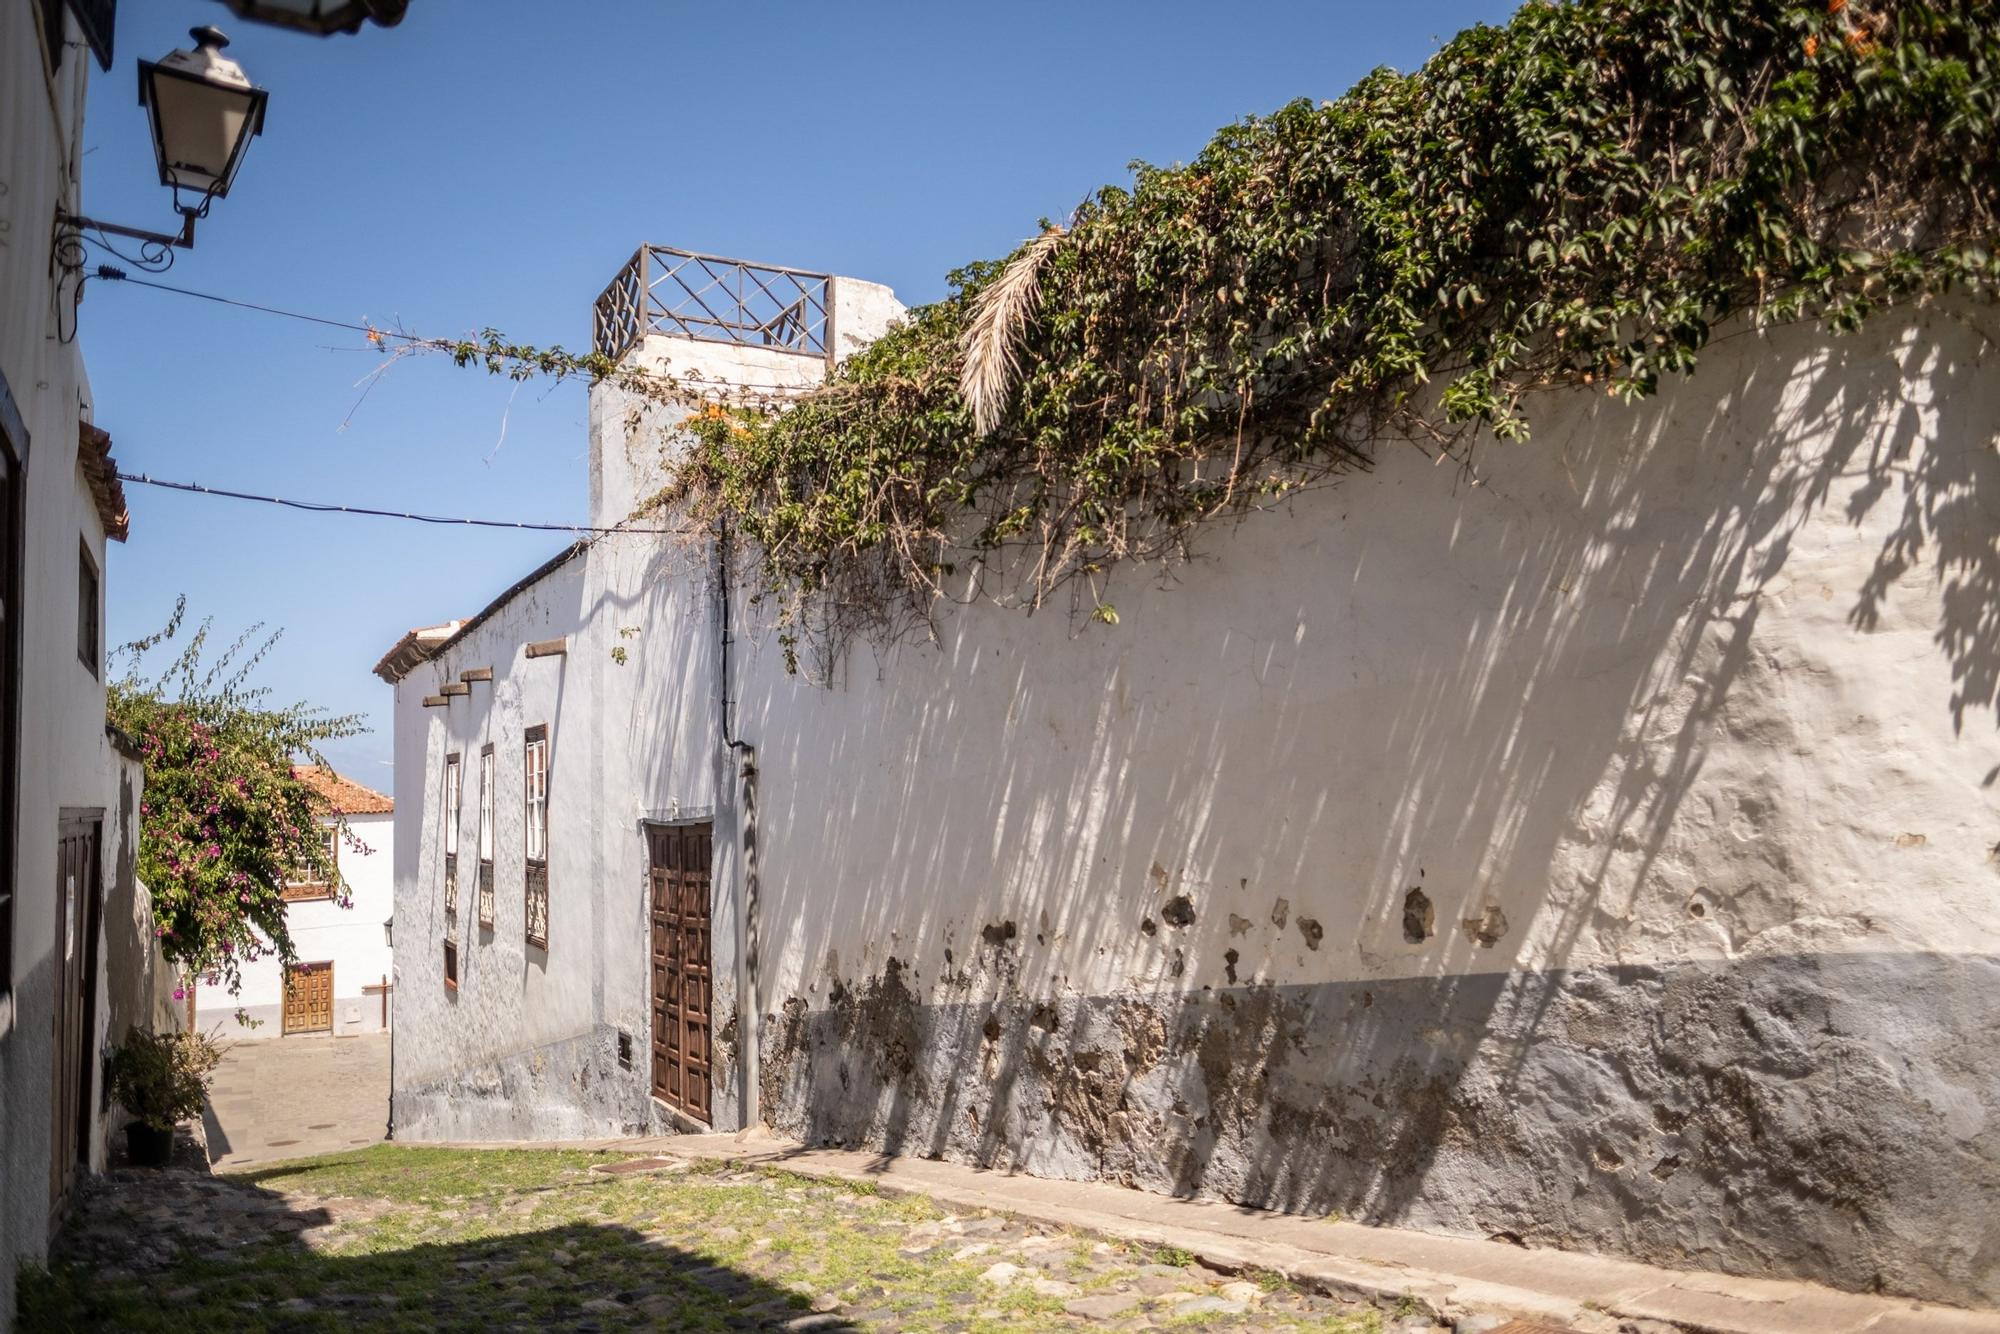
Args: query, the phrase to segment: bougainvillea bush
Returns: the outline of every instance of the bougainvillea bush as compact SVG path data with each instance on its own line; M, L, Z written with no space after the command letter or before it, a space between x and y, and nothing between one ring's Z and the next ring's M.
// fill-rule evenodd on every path
M199 980L237 992L242 962L274 954L288 963L296 959L285 919L284 886L288 880L324 883L343 907L349 894L327 845L321 820L333 819L341 841L361 847L323 795L299 776L303 766L324 764L317 747L362 730L356 717L336 716L304 704L271 708L266 688L246 686L247 677L278 637L275 633L250 650L254 628L203 664L211 623L203 621L159 675L146 680L139 671L153 650L175 638L184 618L184 598L163 632L114 651L129 667L108 689L109 719L139 746L145 771L138 872L151 893L161 948L186 979L178 999Z

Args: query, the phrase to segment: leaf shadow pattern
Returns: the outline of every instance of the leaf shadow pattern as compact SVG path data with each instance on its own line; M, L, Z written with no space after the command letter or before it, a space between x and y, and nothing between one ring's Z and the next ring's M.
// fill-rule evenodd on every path
M1953 411L1951 402L1920 403L1905 401L1899 411L1905 420L1879 438L1862 464L1868 481L1847 501L1848 516L1859 526L1871 510L1900 489L1897 521L1883 540L1874 570L1861 588L1849 619L1856 628L1867 633L1882 628L1889 591L1910 571L1926 564L1933 569L1942 608L1935 640L1952 661L1956 690L1950 702L1955 725L1962 729L1969 711L1994 711L2000 724L2000 540L2000 448L1909 449L1909 442L1938 430L1937 415ZM1955 303L1944 307L1943 317L1965 324L1988 353L2000 345L2000 335L1990 327L1994 310ZM1932 344L1912 358L1911 374L1936 379L1951 373L1944 344Z
M777 836L762 840L765 1118L795 1138L1307 1212L1968 1300L1992 1300L1985 1260L1916 1243L1924 1219L1982 1217L2000 1168L1953 1172L1958 1143L1923 1091L1989 1039L1991 958L1932 948L1922 895L1891 903L1850 889L1879 882L1901 818L1977 821L1956 776L1988 766L1952 729L2000 697L2000 566L1994 342L1958 308L1892 313L1851 338L1798 327L1721 338L1696 377L1632 408L1576 394L1546 400L1532 445L1487 445L1470 491L1392 450L1373 474L1224 532L1162 589L1126 570L1119 627L1071 639L1059 619L967 608L944 622L936 646L898 646L828 691L751 661L738 689ZM1983 850L1894 870L1991 910ZM1902 786L1915 811L1849 799L1844 784L1904 768L1914 745L1936 770ZM1413 894L1435 909L1435 927L1406 934ZM1185 895L1200 911L1181 925L1164 910ZM1839 836L1814 823L1838 800Z

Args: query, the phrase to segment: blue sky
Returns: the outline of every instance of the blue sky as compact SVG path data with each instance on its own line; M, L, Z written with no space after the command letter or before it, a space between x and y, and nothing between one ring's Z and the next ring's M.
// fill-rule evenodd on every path
M1298 97L1333 98L1377 64L1412 69L1461 27L1505 20L1511 3L1441 0L1385 6L1318 0L1071 0L1067 3L751 0L723 4L418 0L401 27L319 40L237 23L216 0L149 0L120 6L114 69L94 75L86 127L85 211L102 219L172 230L136 97L135 62L187 44L187 27L216 22L236 39L229 52L270 95L268 121L234 186L163 281L289 309L452 336L492 325L525 342L588 346L590 301L642 240L884 281L912 305L941 295L946 272L969 259L998 256L1102 183L1125 181L1130 160L1185 161L1222 125ZM581 387L513 386L432 358L405 360L361 390L380 360L361 336L98 281L80 312L97 413L126 469L238 489L404 510L563 522L586 519L586 401ZM470 614L561 545L557 534L506 534L296 512L131 486L132 538L109 558L109 642L119 643L160 626L178 594L230 635L258 621L285 633L257 677L279 696L366 715L374 731L328 752L356 780L390 790L390 693L369 668L404 629Z

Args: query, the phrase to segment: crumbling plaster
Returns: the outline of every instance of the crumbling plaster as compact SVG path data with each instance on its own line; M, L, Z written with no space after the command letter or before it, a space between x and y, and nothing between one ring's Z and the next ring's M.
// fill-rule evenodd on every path
M2000 1030L1990 988L2000 975L1992 769L2000 555L1987 495L2000 488L1990 306L1899 315L1838 341L1804 328L1720 339L1695 377L1634 408L1578 393L1547 401L1528 445L1483 444L1468 473L1389 446L1372 473L1204 537L1194 562L1170 574L1123 570L1107 589L1120 624L975 607L940 618L937 643L856 654L831 690L787 678L768 635L744 662L743 733L758 744L766 953L763 1116L792 1135L1279 1206L1968 1301L2000 1301Z
M742 801L718 757L713 569L700 541L612 538L470 636L435 666L495 665L494 698L450 710L494 709L519 744L508 692L521 642L567 632L582 727L556 724L556 840L595 828L602 860L564 872L551 891L593 943L495 974L519 996L573 965L558 1020L508 1001L478 1034L440 1033L407 1079L537 1090L506 1130L596 1104L511 1070L521 1050L590 1050L604 1024L644 1021L642 815L715 812L718 1054L759 1066L718 1070L718 1126L752 1114L793 1135L1191 1194L1963 1301L2000 1302L2000 1014L1992 787L2000 554L1990 513L2000 406L1989 307L1947 306L1885 317L1849 339L1800 328L1719 338L1696 376L1633 408L1580 393L1546 399L1529 445L1482 444L1466 470L1387 445L1372 472L1202 535L1192 564L1115 573L1116 627L977 604L940 615L934 642L856 646L829 684L788 675L767 614L737 591L731 695L754 775L758 1045L734 1011ZM630 414L604 393L593 406L593 501L644 491L628 468ZM446 720L409 724L429 666L399 686L398 758L436 783ZM438 1136L466 1128L437 1097Z

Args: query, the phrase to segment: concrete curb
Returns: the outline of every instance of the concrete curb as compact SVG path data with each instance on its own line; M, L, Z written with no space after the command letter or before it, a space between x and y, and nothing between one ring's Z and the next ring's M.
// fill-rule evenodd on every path
M815 1149L757 1132L561 1142L416 1145L407 1147L578 1149L730 1162L862 1185L890 1194L925 1196L954 1209L994 1212L1145 1245L1175 1247L1222 1272L1268 1271L1321 1293L1393 1307L1407 1304L1446 1326L1488 1314L1562 1322L1585 1334L1649 1334L1664 1330L1718 1334L2000 1334L2000 1314L1831 1289L1807 1283L1664 1269L1612 1258L1331 1221L1165 1196L1098 1183L1077 1183L1001 1173L930 1160Z

